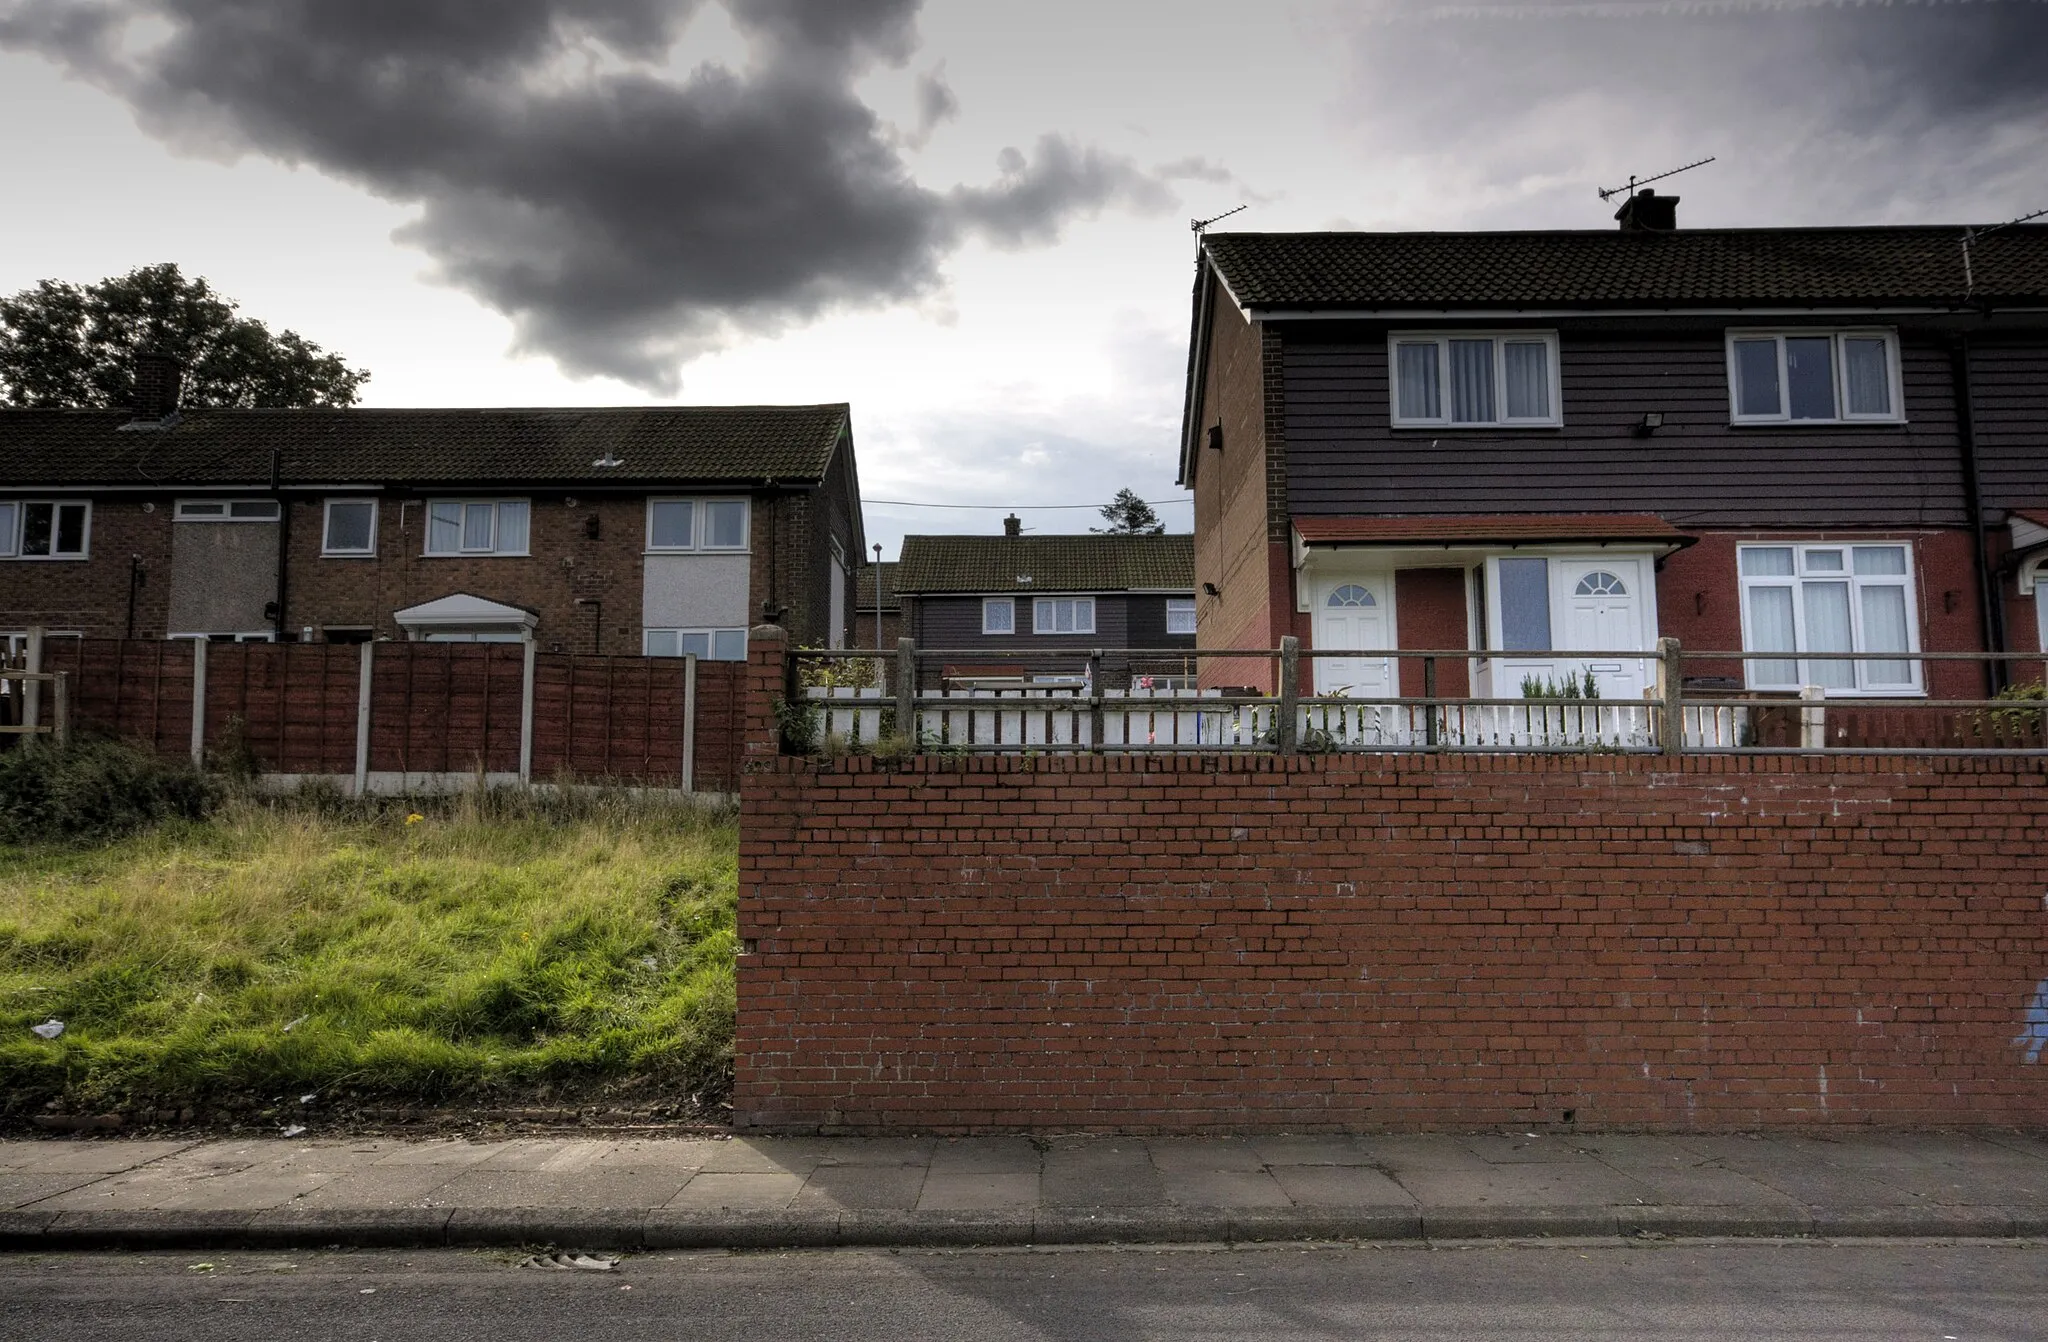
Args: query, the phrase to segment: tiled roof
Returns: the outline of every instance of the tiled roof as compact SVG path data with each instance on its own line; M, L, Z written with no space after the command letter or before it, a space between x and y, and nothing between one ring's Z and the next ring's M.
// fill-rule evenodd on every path
M857 609L873 612L876 608L876 589L879 581L881 591L881 609L886 612L901 609L894 583L894 576L897 564L893 561L878 564L870 563L862 566L856 575Z
M1391 545L1457 543L1522 543L1564 541L1640 541L1690 544L1694 539L1656 516L1645 514L1525 514L1515 515L1383 516L1295 517L1294 528L1306 544Z
M526 482L600 483L821 481L850 416L848 405L803 406L570 409L194 409L168 429L124 430L130 415L116 410L0 410L0 480L11 485L155 485L268 483L275 449L282 483L503 484Z
M1965 280L1961 226L1680 230L1655 234L1609 230L1463 233L1227 233L1206 235L1203 246L1240 304L1256 308L1343 308L1376 309L1524 306L1663 307L1869 303L1949 304L1969 296L1988 302L2048 298L2048 226L2012 226L1971 244L1972 287Z
M982 535L906 536L895 571L895 589L903 593L1109 592L1134 589L1192 591L1194 584L1193 539L1191 535L1123 536L1089 534L1026 536Z

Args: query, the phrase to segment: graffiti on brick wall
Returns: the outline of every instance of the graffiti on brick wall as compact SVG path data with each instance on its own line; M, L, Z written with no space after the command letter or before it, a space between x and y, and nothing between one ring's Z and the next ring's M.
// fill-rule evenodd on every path
M2025 1028L2013 1041L2015 1046L2026 1048L2025 1063L2037 1064L2048 1045L2048 979L2042 979L2023 1017Z

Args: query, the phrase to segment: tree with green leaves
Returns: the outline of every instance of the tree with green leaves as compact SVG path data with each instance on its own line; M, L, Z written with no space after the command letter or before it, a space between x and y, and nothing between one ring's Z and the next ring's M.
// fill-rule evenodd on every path
M183 401L190 406L246 408L353 405L370 374L292 331L272 332L264 322L237 315L237 304L215 292L204 278L185 278L175 263L162 263L82 286L49 279L0 301L0 403L23 408L90 407L122 408L132 405L134 357L139 350L167 354L183 364Z
M1161 535L1165 529L1164 524L1150 505L1128 487L1119 490L1112 502L1102 507L1100 512L1108 526L1090 529L1100 534L1119 535Z

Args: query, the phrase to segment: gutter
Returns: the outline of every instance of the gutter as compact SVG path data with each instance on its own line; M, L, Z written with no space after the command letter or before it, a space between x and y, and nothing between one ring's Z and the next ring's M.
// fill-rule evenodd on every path
M1206 393L1206 359L1209 334L1213 320L1214 296L1214 268L1208 262L1205 252L1198 241L1198 270L1195 293L1195 330L1191 333L1186 395L1184 402L1180 477L1176 484L1185 489L1193 488L1194 466L1199 450L1200 428L1194 421Z

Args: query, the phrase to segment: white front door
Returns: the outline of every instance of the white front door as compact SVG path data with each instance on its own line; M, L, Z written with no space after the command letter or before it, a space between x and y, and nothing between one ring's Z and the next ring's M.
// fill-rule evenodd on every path
M1600 558L1591 560L1560 560L1557 577L1562 617L1558 651L1614 652L1646 647L1644 623L1644 563L1640 558ZM1650 664L1647 658L1595 657L1564 663L1571 669L1591 672L1603 699L1640 699L1650 686Z
M1391 584L1385 575L1328 580L1317 586L1313 631L1314 648L1346 652L1391 648ZM1317 695L1341 694L1355 698L1392 698L1396 692L1391 658L1364 656L1317 657L1314 684Z

